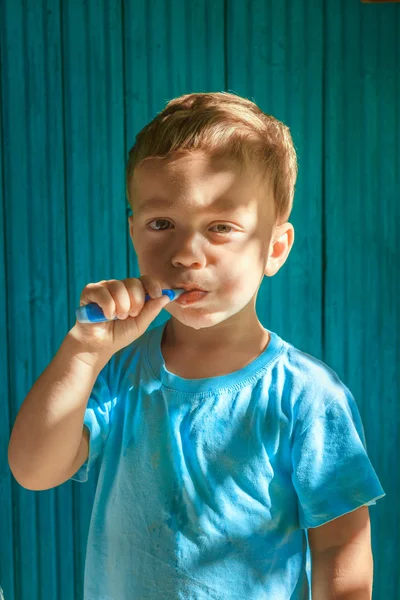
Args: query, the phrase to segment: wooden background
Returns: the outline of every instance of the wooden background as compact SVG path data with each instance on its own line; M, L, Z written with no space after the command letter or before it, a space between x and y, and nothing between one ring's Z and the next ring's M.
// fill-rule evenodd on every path
M356 0L288 0L280 2L269 0L4 0L0 1L1 101L0 172L0 484L0 582L7 600L80 600L85 552L96 474L84 485L69 481L55 490L34 493L21 488L11 477L7 461L7 446L14 418L27 392L54 355L73 321L81 290L90 281L139 275L128 233L127 204L124 194L124 165L136 133L174 96L195 91L233 91L255 100L262 109L289 124L299 156L299 176L292 218L297 238L287 262L275 278L265 278L256 305L262 323L299 348L327 362L353 392L362 415L370 457L387 496L370 509L375 563L374 600L400 599L398 568L400 528L399 440L400 360L399 342L400 104L400 7L393 3L368 5ZM164 312L153 325L166 319Z

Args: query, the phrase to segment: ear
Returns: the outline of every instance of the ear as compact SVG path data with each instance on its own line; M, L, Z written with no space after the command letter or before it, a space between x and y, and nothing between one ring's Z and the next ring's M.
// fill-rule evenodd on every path
M292 248L294 241L294 228L292 224L287 222L275 227L270 243L269 254L266 263L264 274L270 277L274 276L284 264Z

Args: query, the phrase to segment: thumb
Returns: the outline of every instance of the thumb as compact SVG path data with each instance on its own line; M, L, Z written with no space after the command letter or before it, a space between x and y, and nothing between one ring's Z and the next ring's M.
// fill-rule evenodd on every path
M141 336L151 323L157 316L165 306L171 302L171 299L167 296L164 295L160 298L155 298L157 299L150 298L144 305L142 310L139 315L135 318L138 329Z

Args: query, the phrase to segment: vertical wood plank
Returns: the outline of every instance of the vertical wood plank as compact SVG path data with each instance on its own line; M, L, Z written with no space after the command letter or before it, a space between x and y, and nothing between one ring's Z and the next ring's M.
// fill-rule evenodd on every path
M14 578L16 574L14 565L13 492L12 478L8 465L8 445L14 411L10 387L9 374L11 356L8 343L10 332L8 324L8 304L11 300L8 294L7 280L8 276L6 259L9 236L6 229L6 212L4 171L5 163L5 152L7 152L7 142L4 132L3 119L7 118L5 107L7 91L5 82L0 76L0 379L2 383L0 397L1 414L0 423L0 507L1 511L0 526L0 586L8 597L15 597ZM5 66L9 51L6 47L6 18L5 5L0 3L0 63Z
M4 224L6 246L5 269L7 276L7 292L9 296L7 319L9 324L8 353L11 358L9 364L9 394L12 401L10 414L11 424L34 378L33 366L32 303L32 289L33 281L30 258L32 247L32 237L31 233L32 215L30 176L32 169L28 134L30 110L29 88L26 81L27 63L26 28L26 16L21 1L12 2L8 0L3 4L2 49L3 150L3 181L5 203ZM14 544L15 594L18 600L38 600L39 581L38 570L36 503L34 493L21 489L13 479L12 513L7 517L14 522Z

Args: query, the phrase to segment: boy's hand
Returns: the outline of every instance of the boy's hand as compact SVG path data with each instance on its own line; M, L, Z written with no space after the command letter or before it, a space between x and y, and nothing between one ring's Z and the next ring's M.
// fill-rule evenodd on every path
M90 283L83 289L80 299L80 306L94 302L101 307L106 317L110 319L116 316L118 320L100 323L81 323L77 321L69 333L80 345L84 351L95 356L107 356L111 357L114 353L133 342L143 334L165 305L171 301L168 296L161 296L161 284L151 276L144 275L138 278L129 278L122 280L106 280L96 283ZM152 297L145 304L145 296L146 292Z

